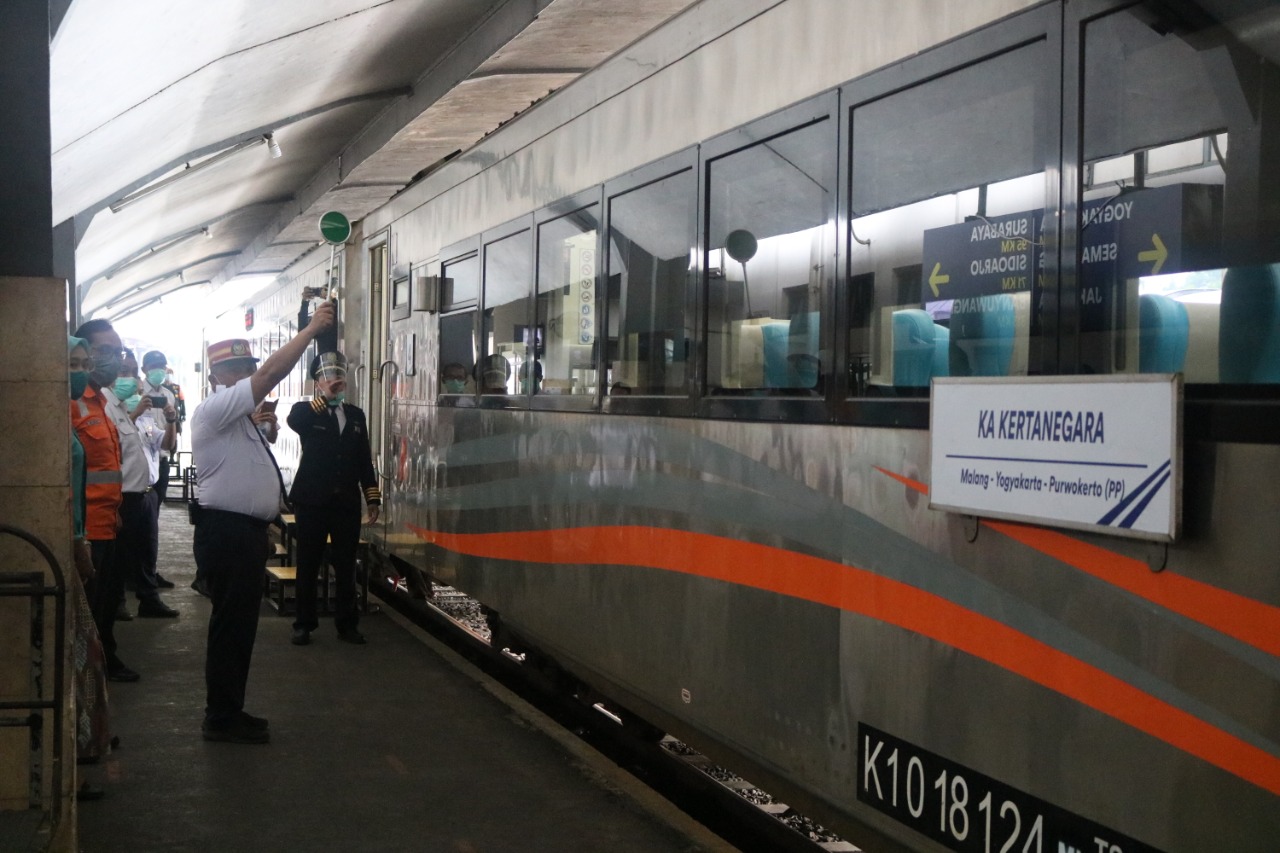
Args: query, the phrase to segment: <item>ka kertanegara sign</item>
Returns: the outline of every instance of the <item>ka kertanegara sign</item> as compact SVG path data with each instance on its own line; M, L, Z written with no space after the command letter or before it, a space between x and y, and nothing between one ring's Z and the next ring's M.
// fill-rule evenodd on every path
M1181 482L1180 377L1163 374L1103 377L935 378L932 389L930 507L942 510L1170 542L1179 534Z

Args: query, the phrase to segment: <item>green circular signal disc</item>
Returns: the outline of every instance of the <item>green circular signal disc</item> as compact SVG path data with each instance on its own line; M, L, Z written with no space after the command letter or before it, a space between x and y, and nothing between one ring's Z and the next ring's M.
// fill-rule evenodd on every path
M351 224L345 215L336 211L331 211L323 214L320 219L319 226L323 239L330 244L339 245L345 243L351 235Z

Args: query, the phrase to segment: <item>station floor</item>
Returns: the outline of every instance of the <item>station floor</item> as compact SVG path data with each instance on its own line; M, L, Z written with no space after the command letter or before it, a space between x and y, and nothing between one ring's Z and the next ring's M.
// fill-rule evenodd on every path
M86 853L125 851L452 851L467 853L498 851L688 851L733 849L593 751L454 657L453 653L383 609L361 619L368 646L342 644L324 618L309 647L290 645L291 620L263 604L245 710L270 719L271 743L264 745L212 744L201 739L204 652L209 602L192 591L191 528L179 506L170 503L162 510L160 573L178 585L162 597L182 613L178 619L136 619L116 626L119 656L143 677L135 684L111 684L112 727L121 744L102 764L78 768L80 777L106 789L103 800L78 803L79 848Z

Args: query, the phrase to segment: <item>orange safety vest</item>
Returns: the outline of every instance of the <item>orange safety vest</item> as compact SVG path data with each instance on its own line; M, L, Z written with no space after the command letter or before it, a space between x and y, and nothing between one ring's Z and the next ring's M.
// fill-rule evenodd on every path
M105 401L101 393L91 386L86 388L81 398L70 402L71 422L84 448L86 465L85 491L86 495L85 529L88 540L110 540L116 537L118 511L122 500L121 448L117 430L111 418L105 410Z

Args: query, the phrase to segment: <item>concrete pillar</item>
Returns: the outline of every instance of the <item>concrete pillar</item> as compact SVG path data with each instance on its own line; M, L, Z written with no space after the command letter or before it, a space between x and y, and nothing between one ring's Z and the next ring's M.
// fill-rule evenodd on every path
M6 0L0 39L0 421L20 431L21 441L11 437L0 454L0 522L29 531L51 547L65 573L70 570L69 416L65 342L67 305L66 279L55 277L51 192L49 0ZM43 839L50 849L75 850L74 800L70 795L75 777L71 668L68 664L62 689L64 716L62 791L52 791L54 736L51 712L44 711L43 800L60 800L61 823L54 834ZM26 599L0 599L0 693L10 700L32 694L29 605ZM29 801L29 742L26 728L0 728L0 811L0 820L19 818ZM37 552L20 539L0 535L0 572L43 570L48 586L55 578ZM54 665L53 607L49 604L42 693L52 696Z

